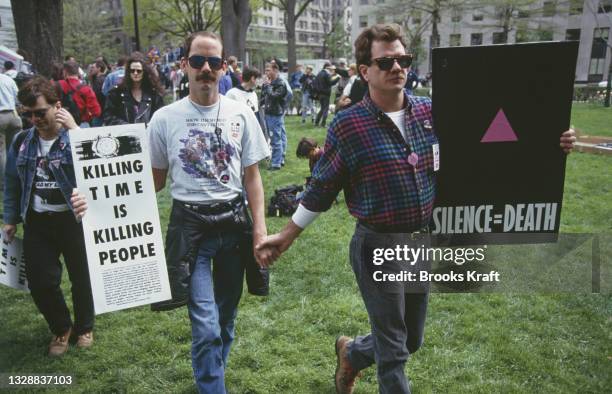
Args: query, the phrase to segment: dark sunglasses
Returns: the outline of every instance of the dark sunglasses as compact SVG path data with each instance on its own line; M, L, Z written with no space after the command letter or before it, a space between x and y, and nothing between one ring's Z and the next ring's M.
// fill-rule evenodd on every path
M381 70L386 71L391 70L396 61L400 67L404 69L410 67L413 58L412 55L401 55L403 56L391 57L382 57L371 60L376 63Z
M143 73L143 70L141 69L130 69L130 73L135 74L139 74Z
M223 66L223 59L219 57L209 57L198 55L193 55L188 58L188 62L191 67L195 69L201 69L204 65L207 62L211 70L215 71L220 70Z
M28 119L32 118L32 116L36 116L38 118L43 118L51 107L47 107L49 108L31 111L26 111L22 112L22 116Z

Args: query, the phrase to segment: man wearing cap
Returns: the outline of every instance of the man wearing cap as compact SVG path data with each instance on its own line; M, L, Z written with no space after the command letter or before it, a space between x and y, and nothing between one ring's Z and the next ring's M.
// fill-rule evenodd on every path
M314 85L321 107L317 115L315 122L315 126L325 127L327 115L328 115L332 86L336 84L340 80L340 76L336 74L336 68L330 62L326 62L322 70L317 75L315 79Z

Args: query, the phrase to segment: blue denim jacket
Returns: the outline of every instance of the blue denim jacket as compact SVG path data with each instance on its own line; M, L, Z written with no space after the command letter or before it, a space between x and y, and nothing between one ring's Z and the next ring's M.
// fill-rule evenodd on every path
M36 173L36 162L39 146L38 133L35 127L21 132L27 134L19 147L15 146L19 134L16 135L11 144L7 158L5 174L5 184L3 220L5 224L15 224L26 221L26 215L30 205L34 178ZM69 137L67 130L63 129L59 131L59 136L48 152L49 166L68 205L72 209L70 198L72 191L76 184Z

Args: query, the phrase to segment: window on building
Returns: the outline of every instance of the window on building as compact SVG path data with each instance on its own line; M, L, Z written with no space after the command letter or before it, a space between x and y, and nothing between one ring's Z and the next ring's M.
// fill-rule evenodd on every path
M595 82L603 80L604 74L604 66L607 47L607 43L609 36L609 28L595 28L594 30L593 39L589 69L588 82Z
M311 22L311 29L314 30L319 30L319 23L317 22Z
M283 41L285 41L287 37L286 34L286 32L281 32L283 31L279 32L279 39Z
M457 8L453 8L451 12L451 21L454 22L460 22L462 18L462 14L461 10Z
M322 6L325 8L329 8L330 6L330 1L328 0L323 0L322 2Z
M304 33L299 33L298 38L299 41L302 42L308 42L308 34Z
M529 18L530 16L530 12L527 10L519 10L518 13L518 18Z
M543 16L546 17L551 17L555 15L556 13L556 3L553 1L545 1L543 4Z
M368 25L368 19L367 15L360 15L359 18L359 27L362 28L366 28Z
M273 5L264 3L264 7L263 5L264 10L269 11L273 10L272 9L272 6Z
M482 45L483 34L481 33L472 33L470 42L472 46Z
M567 29L566 32L566 37L565 39L569 41L576 41L580 40L581 29Z
M308 25L306 21L299 21L298 23L298 27L301 29L307 29L307 27Z
M318 11L316 10L310 10L310 16L313 18L317 18L318 16Z
M600 0L599 6L598 9L598 13L608 13L612 12L612 0Z
M461 44L461 34L451 34L449 38L449 45L452 46L460 46Z
M582 14L583 10L583 8L584 0L570 0L570 5L569 14L572 15L578 15Z
M507 41L507 34L504 32L494 32L492 35L492 43L495 44L505 44Z
M483 19L483 15L481 14L473 14L472 19L474 21L482 21Z

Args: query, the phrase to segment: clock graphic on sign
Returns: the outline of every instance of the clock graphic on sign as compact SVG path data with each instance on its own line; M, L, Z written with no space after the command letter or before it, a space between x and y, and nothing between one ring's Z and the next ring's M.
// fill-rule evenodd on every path
M76 144L76 153L80 160L89 160L101 158L110 158L143 152L139 137L133 136L121 136L115 137L110 134L107 135L101 135L92 140L85 140L81 141Z

